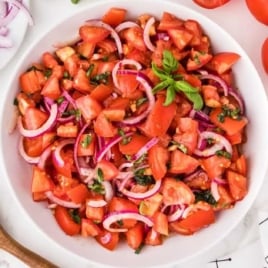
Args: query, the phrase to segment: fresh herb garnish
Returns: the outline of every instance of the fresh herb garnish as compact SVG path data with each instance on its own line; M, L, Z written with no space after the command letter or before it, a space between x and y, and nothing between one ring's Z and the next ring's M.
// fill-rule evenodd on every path
M92 72L94 68L94 64L90 64L90 65L86 72L86 76L89 77L90 77Z
M70 1L74 4L77 4L81 1L79 0L72 0Z
M135 250L135 254L139 254L144 246L144 243L141 243L139 247Z
M224 150L218 150L217 152L216 150L216 155L219 156L226 157L224 158L231 159L231 154L228 152Z
M193 103L194 109L199 110L203 107L203 100L197 88L194 87L186 81L182 80L177 80L181 78L175 72L178 68L178 61L174 57L170 51L164 49L163 56L163 69L159 68L153 62L152 69L155 75L157 75L160 79L162 81L153 88L153 92L154 94L162 90L166 89L166 97L164 105L166 106L172 103L174 100L177 92L183 92L188 99Z
M79 224L81 223L81 218L79 214L79 209L70 209L69 212L69 214L73 220L75 222Z
M108 83L108 79L110 75L110 72L103 72L105 73L98 74L93 77L90 79L91 83L96 84L97 84L97 85L101 83L106 84Z
M81 146L84 148L86 148L91 144L92 140L92 135L90 134L86 134L84 138L81 142Z
M186 146L184 144L176 142L177 141L171 141L171 144L177 148L184 153L187 154L188 150Z
M219 122L223 123L226 117L229 117L236 120L241 120L241 112L239 108L234 108L234 109L227 107L229 106L224 105L222 108L222 112L218 114L218 116L217 117Z
M211 190L202 190L194 192L195 198L195 202L202 201L204 201L212 205L215 205L217 203L213 196L212 195L210 191Z
M153 177L149 175L144 174L145 170L146 169L140 169L134 172L134 178L137 183L137 184L147 186L145 185L149 185L153 183L154 181Z
M104 177L103 172L100 168L98 168L96 174L96 178L94 178L93 183L88 186L89 188L90 189L95 192L100 194L104 194L105 192L105 190L102 183L104 181Z

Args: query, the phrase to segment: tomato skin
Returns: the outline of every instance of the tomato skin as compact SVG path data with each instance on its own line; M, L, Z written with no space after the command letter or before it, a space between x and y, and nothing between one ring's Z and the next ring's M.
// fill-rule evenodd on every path
M119 233L117 232L110 232L104 229L102 231L101 229L101 234L100 234L95 237L97 242L102 246L107 249L112 251L113 250L115 249L119 241Z
M267 1L265 0L246 0L246 3L248 8L251 13L257 20L263 24L268 25L268 8Z
M172 230L173 230L181 234L188 235L190 235L196 232L202 228L207 226L215 222L215 214L212 208L208 208L210 209L199 209L191 213L184 219L177 221L171 223L170 225Z
M188 205L193 203L195 199L195 197L192 191L184 182L176 180L177 179L169 177L164 179L162 186L163 202L165 205L184 204L188 204Z
M229 170L228 170L226 174L227 178L229 184L230 192L235 201L238 201L243 199L247 193L247 178L244 176L236 172Z
M127 10L122 8L111 7L102 17L102 21L114 27L115 27L119 24L124 21L126 16Z
M262 46L261 53L262 63L265 71L268 75L268 38L266 38L263 43Z
M126 233L127 244L132 248L135 250L139 248L139 247L142 243L144 238L144 226L141 222L137 222L137 224L128 230Z
M196 4L204 8L209 9L213 9L221 6L229 2L231 0L193 0Z
M91 26L89 25L83 25L85 26L81 26L79 30L79 33L82 39L87 42L96 43L105 39L110 33L108 30L102 27Z
M56 206L54 215L56 220L58 224L61 228L66 234L71 236L79 234L81 229L81 225L74 222L70 215L68 211L65 207L60 206Z

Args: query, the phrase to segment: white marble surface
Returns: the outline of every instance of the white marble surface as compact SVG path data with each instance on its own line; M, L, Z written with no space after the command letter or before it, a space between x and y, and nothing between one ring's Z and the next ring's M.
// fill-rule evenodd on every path
M263 241L260 237L261 227L266 224L259 224L268 217L268 181L265 181L260 193L252 208L241 223L230 233L227 238L210 251L187 264L176 268L182 268L186 267L190 268L205 267L209 268L218 267L227 267L260 268L268 267L268 254L268 245L263 247ZM83 268L93 267L56 245L51 243L31 222L21 210L11 194L6 179L0 178L0 221L5 228L14 238L25 246L43 256L60 267L68 268L75 267ZM264 71L261 64L260 51L262 42L268 35L268 26L262 25L253 18L247 9L245 1L232 0L226 5L218 9L212 10L206 10L198 7L190 0L178 0L178 2L197 10L205 14L228 31L243 47L251 58L257 69L266 88L268 89L268 76ZM10 72L16 61L31 42L41 34L43 29L66 17L77 9L82 8L90 3L90 0L83 0L77 5L73 5L70 0L31 0L31 10L35 21L35 25L29 29L21 47L15 58L8 64L4 70L0 70L0 98L7 80L10 79ZM1 254L0 257L0 267L5 267L6 263ZM18 267L15 264L8 267Z

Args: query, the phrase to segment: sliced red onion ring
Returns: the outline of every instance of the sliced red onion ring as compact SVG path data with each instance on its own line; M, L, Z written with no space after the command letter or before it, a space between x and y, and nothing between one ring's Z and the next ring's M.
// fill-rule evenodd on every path
M111 213L104 219L103 223L103 227L107 230L111 232L125 232L129 229L125 228L112 228L111 225L121 220L130 219L132 219L143 222L148 226L152 228L153 224L152 220L147 217L142 215L137 212L113 212L115 213Z
M119 33L120 31L130 28L134 27L138 27L140 26L136 23L131 21L127 21L123 22L115 27L115 31Z
M141 147L139 151L132 157L132 160L135 161L140 158L143 154L147 153L152 147L158 143L159 139L158 137L154 137L148 141L145 145Z
M143 36L144 42L147 48L153 52L153 50L154 52L156 48L152 43L150 37L150 30L152 26L155 22L155 18L153 17L151 17L146 23L144 27Z
M117 32L108 24L103 22L104 21L98 20L88 20L85 22L89 25L97 26L98 27L102 27L110 31L111 35L115 42L117 47L118 55L119 53L119 58L121 58L123 54L123 50L121 40Z
M184 204L181 204L180 206L179 204L177 210L173 213L167 216L168 222L172 222L180 219L181 217L182 219L182 216L186 207Z
M64 139L60 141L59 142L55 149L56 150L53 150L52 156L57 164L58 164L59 167L64 167L65 163L61 156L61 150L67 145L73 144L75 143L75 139L69 138L71 139Z
M120 87L117 79L117 75L118 71L124 67L126 65L130 65L135 67L137 71L142 69L142 65L138 62L132 59L124 59L116 63L112 71L112 74L113 82L116 88L120 89Z
M81 137L90 124L90 122L89 122L85 124L84 125L78 134L75 140L74 145L74 160L76 168L79 174L82 175L81 173L81 169L78 159L78 152L79 144Z
M119 143L122 139L130 136L134 134L131 132L127 132L129 133L125 133L124 136L119 135L111 139L108 144L107 144L100 150L99 151L96 156L96 162L98 162L103 159L103 158L106 154L115 144Z
M89 200L87 203L88 206L93 207L103 207L108 204L107 203L106 201L101 199L102 200Z
M130 198L137 199L143 199L148 198L150 197L158 192L162 184L162 180L156 180L155 184L151 187L148 191L141 193L132 192L123 187L122 189L121 186L119 190L126 196ZM127 180L125 181L124 182L125 185ZM129 177L128 179L130 179Z
M31 164L37 164L39 162L40 158L40 156L33 157L28 155L25 150L24 147L23 141L24 137L22 136L20 136L19 143L19 149L18 147L20 155L22 156L25 161Z
M219 185L226 185L227 184L227 180L224 179L219 177L216 177L212 180L215 182Z
M216 181L212 180L210 190L211 188L211 193L216 202L220 199L220 195L218 191L218 183Z
M22 136L27 137L36 137L51 129L56 121L58 112L58 107L56 103L53 103L51 107L50 114L48 119L40 128L32 130L26 129L24 127L22 122L22 118L20 115L18 118L17 125L20 132Z
M219 84L223 90L224 94L224 96L228 96L228 87L226 83L223 79L216 75L212 74L203 74L199 77L201 80L208 79L213 80Z
M108 203L111 200L114 195L114 193L111 183L108 181L103 181L102 184L105 190L105 199Z
M75 202L63 200L55 196L51 191L47 191L45 194L48 199L54 203L61 206L68 208L80 208L81 206L81 204L73 203Z
M199 143L203 141L201 140L213 139L215 143L210 147L203 150L197 149L193 153L199 156L207 157L215 154L218 150L222 150L224 148L231 156L232 154L232 146L228 140L223 136L214 132L208 131L204 131L200 133L199 142Z
M52 152L52 149L54 145L52 144L48 146L42 153L39 160L38 165L37 163L38 168L42 169L43 170L45 169L46 163Z
M239 106L241 114L244 114L245 112L245 106L244 101L242 97L238 91L230 87L229 88L229 95L231 95L237 102Z
M155 104L155 100L154 96L152 92L152 88L150 79L144 74L141 72L139 72L136 78L143 86L144 87L149 104L147 108L144 112L139 115L135 117L131 117L123 120L122 123L129 125L133 125L138 123L142 121L150 112L154 106Z

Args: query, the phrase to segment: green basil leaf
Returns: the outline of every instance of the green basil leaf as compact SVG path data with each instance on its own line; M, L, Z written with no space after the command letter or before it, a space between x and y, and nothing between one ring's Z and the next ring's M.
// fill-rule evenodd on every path
M170 105L173 101L175 99L176 93L176 92L173 86L171 84L167 89L166 93L166 97L165 101L163 105L166 106Z

